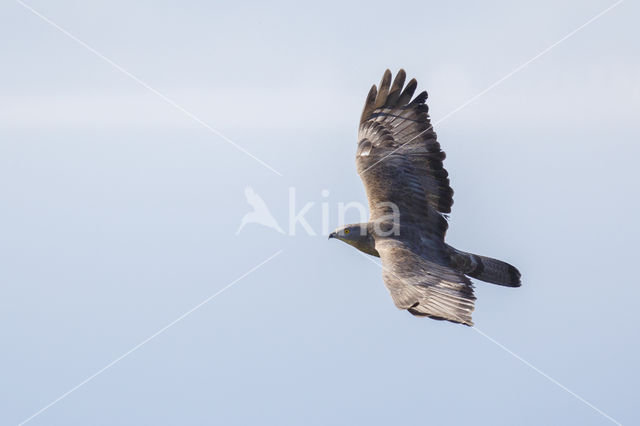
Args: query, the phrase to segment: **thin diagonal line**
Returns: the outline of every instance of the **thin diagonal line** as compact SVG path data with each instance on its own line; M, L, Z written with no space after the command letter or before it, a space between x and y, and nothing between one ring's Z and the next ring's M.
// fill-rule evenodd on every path
M529 362L506 347L476 327L474 325L473 329L481 335L532 369L562 389L612 422L618 425L622 426L622 424L580 396L563 385L555 379L550 376L533 365Z
M515 353L479 329L474 325L472 328L481 335L532 369L568 393L612 422L620 426L622 426L621 423L616 420L568 388L555 379L550 376L539 369L526 360ZM364 257L385 271L393 275L398 279L401 280L395 273L365 254L358 252ZM462 322L464 322L453 313L452 315Z
M282 249L274 254L245 273L215 293L156 332L93 374L60 396L20 423L18 426L23 425L30 421L68 396L72 393L104 372L137 350L144 345L176 324L218 296L241 280L249 275L282 253Z
M20 0L16 0L16 2L79 44L84 47L92 53L135 81L145 88L153 93L175 108L179 110L192 119L219 137L279 176L284 176L268 164L251 153L243 147L236 143L216 129L211 126L191 112L157 90L98 51L36 10L32 7Z
M484 89L456 108L444 115L440 120L436 121L423 131L408 141L402 144L367 168L361 174L363 174L393 154L406 145L425 133L431 130L433 126L439 124L466 107L511 77L522 70L535 61L549 52L560 44L573 36L581 30L621 4L625 0L619 0L594 16L587 21L570 32L560 39L541 51L533 57L520 65Z

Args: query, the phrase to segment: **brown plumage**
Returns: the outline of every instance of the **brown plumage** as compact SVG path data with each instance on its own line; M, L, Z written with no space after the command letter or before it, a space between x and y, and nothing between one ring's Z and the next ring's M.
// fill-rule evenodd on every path
M345 241L364 252L382 258L383 278L397 307L408 310L411 314L472 325L471 315L474 308L473 286L467 276L505 286L516 287L520 285L520 273L513 266L501 261L456 250L444 242L448 225L446 214L450 213L453 202L453 192L443 162L445 156L430 123L426 101L427 93L423 91L414 97L417 86L415 78L405 85L405 70L399 70L392 84L391 73L387 69L378 88L373 86L368 94L360 121L356 159L357 170L365 186L370 208L370 221L364 224L348 225L329 235Z

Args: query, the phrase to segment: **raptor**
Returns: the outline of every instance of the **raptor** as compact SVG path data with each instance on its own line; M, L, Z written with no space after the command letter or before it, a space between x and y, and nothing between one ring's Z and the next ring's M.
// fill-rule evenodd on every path
M384 281L396 306L414 315L455 322L471 326L475 297L470 277L486 282L508 287L519 287L521 275L515 267L503 261L462 251L445 243L445 236L448 226L447 214L451 212L453 194L448 175L442 164L445 157L429 119L426 90L414 97L418 82L413 78L405 85L406 73L401 68L392 83L391 71L386 70L378 88L374 85L368 94L360 121L356 157L357 170L364 184L369 204L370 222L347 225L336 230L328 236L340 240L363 252L381 258Z

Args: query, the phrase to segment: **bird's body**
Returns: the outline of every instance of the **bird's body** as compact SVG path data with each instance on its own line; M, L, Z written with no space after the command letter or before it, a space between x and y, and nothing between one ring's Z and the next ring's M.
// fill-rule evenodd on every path
M412 79L404 88L405 72L401 69L391 85L391 73L387 69L378 88L374 85L368 95L360 122L356 160L357 169L366 189L371 219L366 223L346 226L329 235L342 240L364 252L382 258L383 278L397 307L408 310L412 314L472 325L471 316L474 306L473 286L467 275L484 281L515 288L520 285L520 275L515 267L501 261L460 251L446 244L444 240L448 224L446 215L451 212L453 191L449 184L448 174L443 165L444 155L429 120L426 91L412 98L418 83Z

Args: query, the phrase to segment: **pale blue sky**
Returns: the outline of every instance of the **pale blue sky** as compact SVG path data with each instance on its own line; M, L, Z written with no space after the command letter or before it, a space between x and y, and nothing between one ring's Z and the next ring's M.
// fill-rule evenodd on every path
M0 260L0 425L21 422L279 250L283 253L29 422L33 425L223 425L554 424L604 425L613 423L468 327L416 318L395 308L383 284L380 269L346 245L298 232L294 237L250 224L236 237L239 220L248 211L243 188L250 186L265 199L277 220L286 228L289 187L295 187L299 204L315 201L307 220L320 229L322 190L328 189L332 227L337 225L337 202L366 201L354 164L356 125L366 93L386 69L404 67L429 93L431 114L435 122L612 4L608 1L468 2L417 2L400 6L387 2L258 3L32 1L28 4L282 173L280 178L12 0L0 5ZM622 424L636 424L640 349L636 308L640 285L637 273L639 149L640 59L638 2L626 1L436 127L456 195L447 242L459 248L507 260L521 268L524 287L512 290L478 282L475 321L478 328Z

